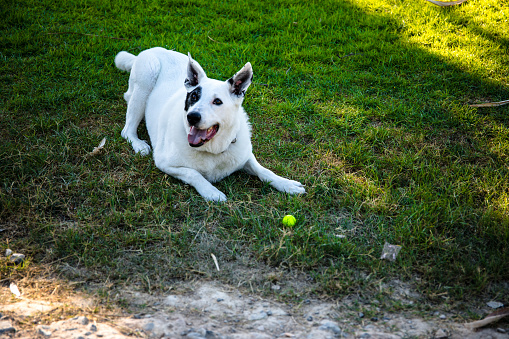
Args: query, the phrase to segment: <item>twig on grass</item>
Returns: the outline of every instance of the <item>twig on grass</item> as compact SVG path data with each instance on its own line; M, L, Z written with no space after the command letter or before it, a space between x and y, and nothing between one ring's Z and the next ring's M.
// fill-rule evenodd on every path
M120 38L116 37L112 37L100 35L84 33L74 32L51 32L46 34L50 35L54 35L67 34L81 35L90 36L96 37L114 39L121 40L125 40L127 41L131 39Z
M365 54L363 53L357 53L354 52L347 54L343 56L339 57L340 59L352 56L361 55Z
M509 100L503 100L505 101L495 102L488 103L476 104L472 104L468 106L472 107L496 107L504 105L509 104Z
M207 35L208 38L212 41L218 43L224 44L224 42L220 42L215 40L209 36Z
M442 6L443 7L457 5L462 3L468 0L447 1L443 1L425 0L427 1L434 4L438 6Z
M492 323L497 321L509 315L509 308L503 308L490 314L483 319L481 320L468 323L465 324L466 327L470 329L474 329L485 326Z

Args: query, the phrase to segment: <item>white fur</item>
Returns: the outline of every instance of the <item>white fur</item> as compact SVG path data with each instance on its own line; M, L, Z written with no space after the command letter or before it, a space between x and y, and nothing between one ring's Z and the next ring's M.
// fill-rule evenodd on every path
M299 182L282 178L259 164L252 153L251 132L247 115L242 106L243 94L251 82L252 74L251 64L247 63L230 81L224 82L208 78L200 65L189 56L161 48L154 48L141 52L137 57L124 51L115 56L115 64L120 70L131 71L128 90L124 95L127 104L126 123L121 135L131 143L135 152L144 155L150 154L150 145L137 137L137 127L144 117L152 146L155 164L160 170L193 186L205 199L215 201L226 201L226 196L211 184L241 169L259 177L263 181L268 182L277 189L292 194L301 194L306 192ZM187 119L187 114L192 111L201 113L201 119L197 127L204 130L218 123L220 129L213 138L199 147L190 147L187 136L191 127ZM187 93L201 86L201 98L185 111ZM212 104L217 97L223 104ZM233 84L240 84L241 88L234 88Z

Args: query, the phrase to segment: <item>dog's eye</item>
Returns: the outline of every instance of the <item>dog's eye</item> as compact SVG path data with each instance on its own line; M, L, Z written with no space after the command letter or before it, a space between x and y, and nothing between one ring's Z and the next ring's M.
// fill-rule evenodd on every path
M191 95L191 99L194 103L195 102L198 100L198 97L196 93L194 91Z
M218 98L216 98L215 100L214 98L213 104L216 105L220 105L224 103Z

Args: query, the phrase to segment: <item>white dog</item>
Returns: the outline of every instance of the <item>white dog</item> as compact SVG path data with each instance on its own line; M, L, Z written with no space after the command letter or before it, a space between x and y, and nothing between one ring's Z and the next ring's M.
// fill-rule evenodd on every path
M214 201L226 201L226 196L211 184L241 169L259 177L263 181L268 182L277 189L292 194L306 193L301 183L280 177L259 164L252 152L251 131L247 116L242 106L244 95L251 82L253 74L251 64L247 63L239 72L225 82L208 78L200 65L189 56L161 48L153 48L141 52L137 57L123 50L115 57L115 64L120 70L131 71L128 90L124 95L127 104L126 122L121 135L131 143L136 153L147 155L150 151L150 147L145 141L138 139L137 128L144 117L153 150L153 157L156 165L160 170L193 186L204 199Z

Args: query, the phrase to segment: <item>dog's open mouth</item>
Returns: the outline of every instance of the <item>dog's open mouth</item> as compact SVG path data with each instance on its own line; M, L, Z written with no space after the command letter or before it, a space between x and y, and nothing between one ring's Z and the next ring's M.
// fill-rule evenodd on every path
M219 126L218 124L215 125L207 129L199 129L193 126L191 126L188 136L188 141L190 146L193 147L199 147L201 146L213 138L216 134L218 132Z

